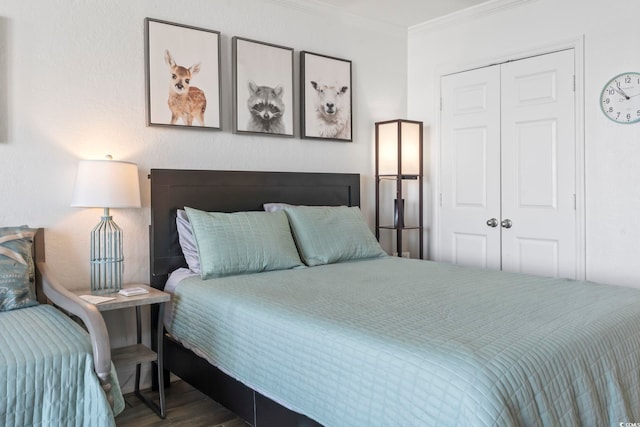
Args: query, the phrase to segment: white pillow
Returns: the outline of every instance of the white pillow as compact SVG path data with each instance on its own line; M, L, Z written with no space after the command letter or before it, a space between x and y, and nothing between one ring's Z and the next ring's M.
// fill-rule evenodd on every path
M294 206L286 203L285 203L264 203L263 206L264 211L269 212L275 212L283 210L287 207L289 207Z
M183 254L190 270L196 274L201 274L201 270L199 257L196 240L193 231L191 224L189 221L186 211L182 209L177 210L176 222L180 246L181 246Z

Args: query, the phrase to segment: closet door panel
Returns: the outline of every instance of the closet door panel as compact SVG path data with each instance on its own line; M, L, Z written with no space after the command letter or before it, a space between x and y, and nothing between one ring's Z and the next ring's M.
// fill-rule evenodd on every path
M498 219L500 214L500 70L494 66L443 77L441 84L443 103L442 107L441 184L440 260L464 265L500 269L500 228L487 226L486 221L492 218Z
M502 219L511 221L511 227L502 229L502 266L504 270L550 276L576 278L575 215L575 128L573 83L574 67L573 49L502 64L501 129Z

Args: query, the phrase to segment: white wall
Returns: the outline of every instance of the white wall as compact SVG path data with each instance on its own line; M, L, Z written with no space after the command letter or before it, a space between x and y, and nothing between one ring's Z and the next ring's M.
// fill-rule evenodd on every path
M373 122L405 116L407 82L406 31L336 13L332 10L310 10L297 0L196 0L181 2L162 0L132 1L125 0L2 1L0 7L0 225L28 224L46 228L47 261L68 289L88 288L89 231L98 222L102 210L69 208L78 159L95 159L111 153L115 159L137 162L140 170L143 209L113 210L114 220L124 229L125 281L147 281L149 273L148 227L149 221L149 185L146 176L150 168L166 168L340 172L362 173L362 205L371 220L373 209ZM231 37L235 35L295 48L296 82L298 73L298 51L305 50L353 60L353 143L327 142L289 138L236 135L231 133ZM223 103L222 132L145 127L144 17L155 18L222 32L222 91ZM107 313L113 346L133 343L134 338L133 313L124 321L119 314ZM126 374L125 388L130 389L130 377Z
M414 27L409 31L408 50L408 118L425 121L425 140L429 165L426 169L431 212L427 214L427 225L431 228L437 190L434 186L437 145L437 126L436 117L438 76L443 70L462 69L469 65L488 65L494 60L570 39L584 38L584 110L586 210L586 275L589 280L640 287L640 221L637 216L640 211L640 124L621 125L611 122L600 112L599 95L604 85L612 76L629 71L640 71L640 58L637 47L640 37L640 26L636 23L640 12L640 3L636 0L610 0L605 2L597 0L531 0L519 6L475 15L472 20L467 13L461 14L459 19L449 19ZM434 241L428 241L432 250ZM498 0L495 5L506 3Z

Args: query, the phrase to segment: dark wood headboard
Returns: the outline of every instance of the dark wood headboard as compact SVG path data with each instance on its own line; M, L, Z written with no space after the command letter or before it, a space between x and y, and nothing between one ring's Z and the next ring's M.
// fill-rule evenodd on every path
M276 202L315 206L324 205L335 206L339 205L360 206L360 174L307 173L291 172L260 172L153 169L149 175L151 182L150 269L150 282L154 287L163 289L169 272L186 265L179 243L175 221L177 209L181 209L186 206L207 211L230 212L263 210L263 203Z
M39 262L45 262L45 251L44 228L38 228L36 233L34 237L32 248L32 255L35 266ZM36 294L38 302L43 304L47 302L47 298L43 291L42 286L42 277L37 267L35 269L35 278Z

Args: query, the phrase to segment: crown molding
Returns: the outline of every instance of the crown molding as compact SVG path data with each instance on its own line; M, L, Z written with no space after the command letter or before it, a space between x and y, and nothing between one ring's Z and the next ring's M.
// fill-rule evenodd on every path
M406 27L386 22L377 20L348 12L340 7L314 0L268 0L273 4L292 9L315 16L324 16L331 17L340 16L342 22L351 25L356 25L388 34L399 35L406 37L407 31Z
M474 6L419 24L409 27L408 31L409 35L432 31L447 26L457 25L468 21L498 13L508 9L523 6L538 0L493 0Z
M413 34L427 32L448 26L457 25L471 20L501 12L505 10L526 5L539 0L493 0L424 22L407 28L402 26L362 16L345 11L343 8L316 0L268 0L273 4L316 16L324 16L331 17L340 16L342 22L352 25L356 25L390 34L407 36Z

